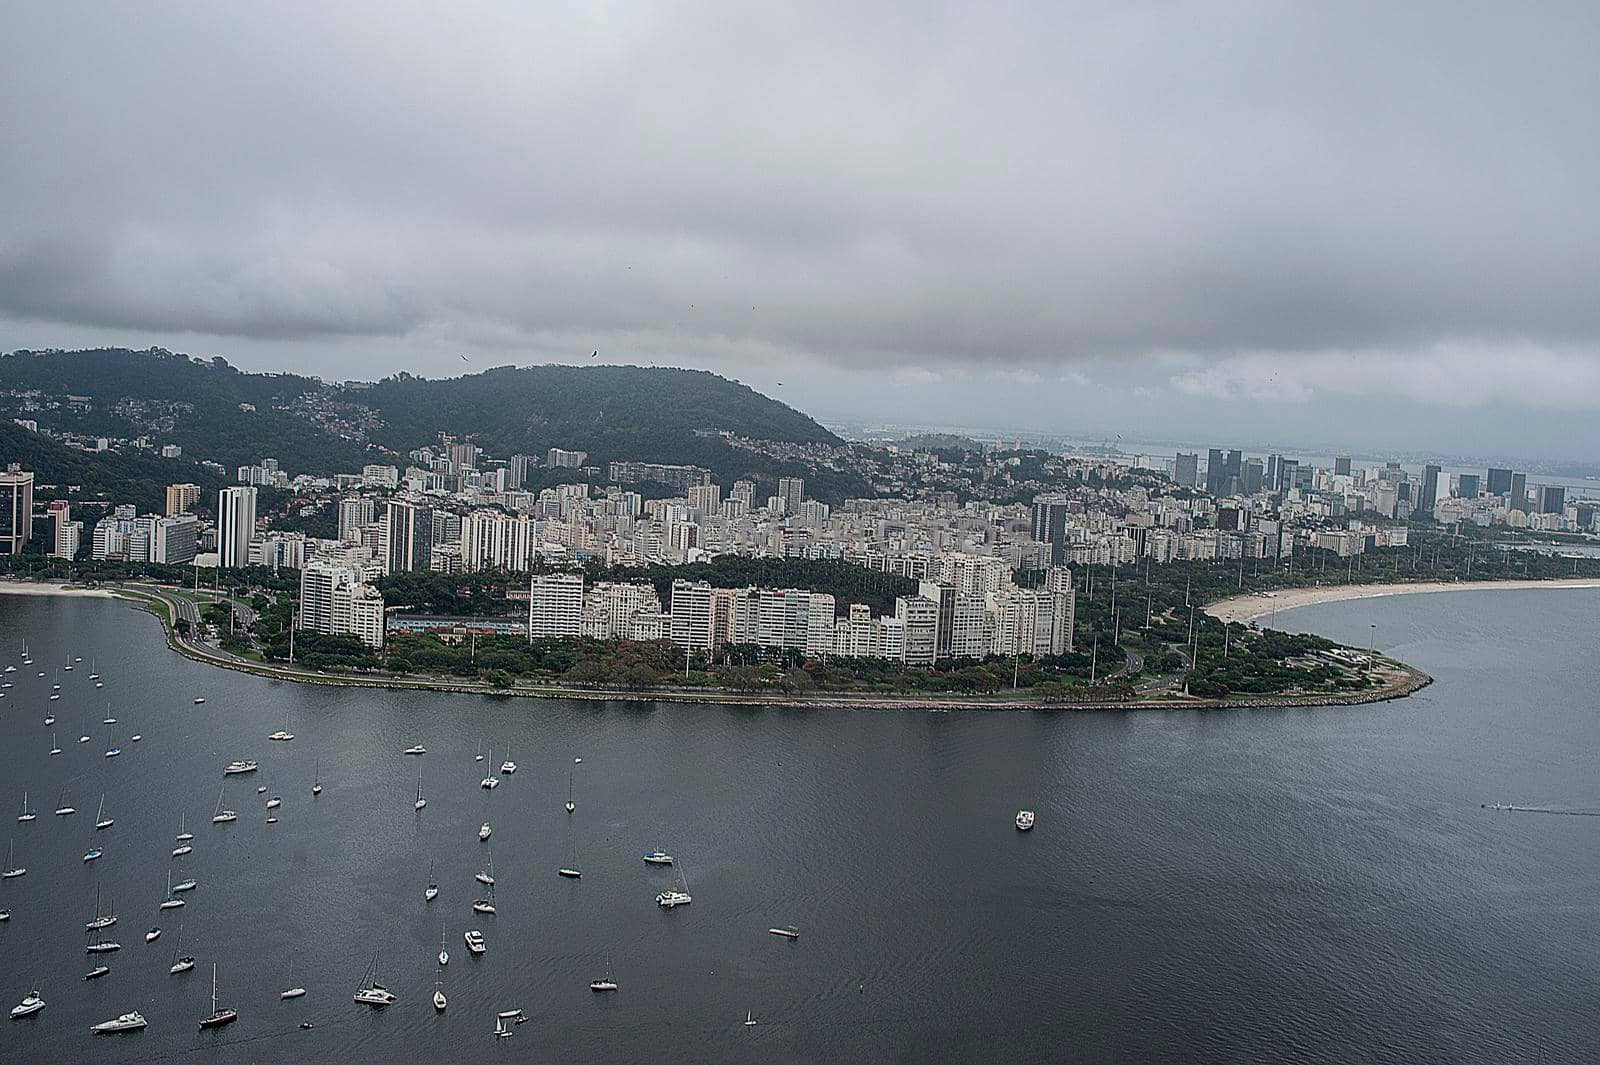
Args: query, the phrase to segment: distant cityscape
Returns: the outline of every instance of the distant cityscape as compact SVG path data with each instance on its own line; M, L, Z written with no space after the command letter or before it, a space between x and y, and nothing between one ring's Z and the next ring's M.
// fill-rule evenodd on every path
M1406 546L1412 521L1557 534L1596 532L1600 505L1506 467L1450 476L1439 467L1359 466L1343 455L1324 467L1279 454L1248 456L1236 448L1177 453L1173 459L888 444L838 447L740 440L737 446L865 475L879 495L831 504L811 497L801 476L717 484L710 470L691 465L619 460L593 466L580 448L495 457L473 442L444 435L409 452L407 465L376 464L331 476L292 473L271 457L236 469L205 517L198 483L168 485L163 513L140 514L132 504L83 500L75 518L72 485L36 485L33 473L14 466L0 475L0 556L35 550L60 559L300 572L296 627L381 648L389 633L468 628L540 639L668 640L693 653L734 645L930 665L944 658L1062 654L1072 650L1077 585L1085 568L1188 561L1284 561L1309 548L1351 558L1373 548ZM807 588L715 587L705 581L673 580L666 603L649 582L586 581L583 566L632 567L691 564L726 556L840 561L915 582L916 594L896 597L892 614ZM402 572L481 573L525 574L525 620L430 618L387 608L375 581ZM261 490L289 493L291 519L336 514L329 536L274 527L258 507ZM537 469L570 471L575 481L534 491L523 488ZM65 441L88 451L112 447L103 439ZM134 443L175 459L177 449L142 440Z

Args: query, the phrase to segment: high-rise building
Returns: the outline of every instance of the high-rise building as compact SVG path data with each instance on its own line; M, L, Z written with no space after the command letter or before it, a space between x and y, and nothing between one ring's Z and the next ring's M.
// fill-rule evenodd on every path
M1526 512L1529 508L1526 485L1526 474L1513 472L1511 479L1511 485L1508 497L1508 509Z
M1559 514L1563 512L1565 507L1565 487L1558 485L1544 485L1538 487L1538 513L1547 514Z
M587 452L579 450L565 450L558 448L550 448L547 452L547 466L551 468L560 468L577 469L582 467L588 456Z
M795 477L779 478L777 491L777 495L783 499L786 514L794 515L799 513L801 504L804 500L804 494L805 482L803 478Z
M719 485L712 484L692 487L688 490L688 502L691 510L697 511L700 518L715 516L719 511L721 489Z
M461 559L464 570L498 569L510 572L524 572L530 569L534 550L534 521L526 515L509 515L491 511L473 511L460 520Z
M385 507L384 570L385 574L429 569L432 541L432 511L429 507L402 500L389 500Z
M1245 462L1242 474L1242 492L1247 495L1253 495L1262 491L1264 484L1264 469L1263 462L1259 459L1252 458Z
M1492 496L1507 496L1511 490L1513 470L1506 468L1495 468L1491 467L1487 469L1486 488L1487 493Z
M391 489L398 487L400 471L396 466L369 464L363 467L362 478L362 486L367 487L377 487Z
M384 602L378 590L365 583L359 570L333 561L314 559L302 568L299 608L295 628L335 636L355 636L368 646L382 648L384 640Z
M50 554L54 557L70 560L75 558L79 549L83 524L70 519L70 503L66 500L56 500L49 503L47 509L52 521L52 549Z
M142 519L149 522L149 561L177 565L191 563L198 553L199 533L199 521L191 514L180 514L176 516Z
M1070 501L1070 497L1061 493L1049 493L1036 496L1032 506L1031 538L1038 542L1051 544L1052 548L1052 559L1058 562L1067 539L1066 532Z
M170 517L180 514L193 513L200 497L200 486L190 483L171 484L166 488L165 514Z
M1288 492L1296 488L1300 481L1300 464L1298 460L1287 458L1280 456L1278 464L1278 482L1275 489L1282 492Z
M219 493L217 511L217 540L220 568L242 568L248 565L250 544L255 535L257 490L254 486L236 486L222 489Z
M34 472L22 471L15 466L6 472L0 472L0 555L19 555L32 537L32 519L34 484Z
M1269 455L1266 460L1264 480L1264 486L1268 492L1278 491L1280 485L1280 472L1279 467L1283 457L1275 453Z
M1187 453L1179 452L1175 455L1174 464L1174 480L1177 484L1187 487L1193 488L1198 486L1198 453Z
M528 482L530 470L535 466L535 457L524 454L515 454L510 457L508 464L508 488L514 490L523 488Z
M937 656L938 603L921 595L897 598L895 616L905 626L904 661L909 665L933 666Z
M1341 455L1335 457L1333 472L1335 476L1349 476L1352 471L1352 458L1348 455Z
M361 529L375 521L377 516L375 500L368 498L355 496L342 499L339 505L337 535L340 542L353 542L359 540Z
M1210 448L1208 452L1205 487L1207 492L1212 495L1218 495L1222 494L1225 477L1225 465L1222 451L1217 448Z
M1434 464L1429 464L1424 467L1421 491L1414 509L1418 512L1432 515L1439 498L1438 485L1441 467Z
M1478 475L1462 473L1457 478L1457 496L1464 499L1477 499L1480 493L1480 479Z
M578 572L535 576L530 585L529 639L578 637L582 632L583 594L583 575Z

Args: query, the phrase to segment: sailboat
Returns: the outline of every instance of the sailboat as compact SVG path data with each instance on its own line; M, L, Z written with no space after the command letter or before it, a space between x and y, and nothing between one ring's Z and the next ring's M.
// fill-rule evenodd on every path
M266 808L270 810L281 806L282 802L281 796L274 792L266 801Z
M5 869L0 872L0 879L11 879L25 875L27 871L26 867L17 866L14 862L14 837L8 845L8 857Z
M51 756L61 755L62 751L59 747L56 736L56 732L52 729L52 746L49 752Z
M89 742L91 738L87 731L86 722L86 718L80 714L80 735L77 741L80 744Z
M480 786L485 789L492 789L498 786L500 780L494 774L492 770L480 781ZM492 765L492 749L490 755L490 761Z
M110 758L119 756L122 752L120 747L116 743L113 734L108 747L104 753L105 757Z
M495 878L493 874L493 858L491 849L489 855L487 869L481 870L474 875L474 879L487 886L492 886L495 882Z
M114 819L105 817L104 812L104 794L103 792L99 805L95 827L96 830L103 830L110 827L114 824Z
M492 833L492 829L489 822L485 821L480 827L478 834L480 841L487 841L490 837Z
M106 725L113 725L117 723L117 718L112 714L109 702L107 705L106 717L104 718L102 723Z
M375 951L373 960L354 995L355 1002L378 1007L386 1006L396 1001L396 996L378 981L378 953Z
M445 945L445 929L443 924L441 924L441 947L438 956L438 963L441 969L449 963L449 955Z
M65 791L63 788L58 805L54 812L57 816L68 816L76 813L75 807L68 805L65 796Z
M507 747L506 758L500 768L500 772L507 775L511 775L515 773L517 769L516 763L510 758L509 749L509 741Z
M285 742L293 740L295 738L293 733L288 730L288 716L286 710L283 728L269 735L269 740Z
M87 931L97 931L112 926L118 921L114 912L102 914L100 907L100 890L97 885L95 900L95 917L85 925Z
M163 901L160 903L159 908L163 910L178 908L185 905L185 901L174 894L170 867L167 876L167 894Z
M496 1039L508 1038L514 1034L514 1029L508 1026L504 1018L497 1017L494 1033Z
M480 762L484 760L484 756L482 740L480 739L478 750L475 760L476 761Z
M575 811L575 803L573 799L573 775L569 769L569 797L565 805L566 810L569 814Z
M174 948L173 960L168 974L175 975L192 970L195 965L195 959L191 956L181 955L181 947L183 928L180 922L180 930Z
M200 1021L198 1027L202 1030L224 1026L237 1020L238 1016L237 1011L231 1008L218 1008L217 1003L217 964L214 962L211 996L212 1010L210 1015Z
M589 982L590 990L594 992L605 992L618 990L618 985L613 976L611 966L610 953L608 949L605 974L603 978Z
M669 909L692 902L692 896L688 893L686 879L681 864L679 868L681 889L669 889L659 894L656 900L659 906Z
M280 993L280 1000L288 1000L303 997L306 993L306 988L293 984L293 960L291 960L290 973L290 987Z
M421 782L419 776L417 784L417 796L414 805L414 809L419 812L425 808L427 803L423 795Z
M753 1011L747 1011L747 1017L744 1022L744 1026L754 1026L758 1023L753 1016Z
M424 892L424 896L425 902L431 902L437 897L439 889L436 881L434 877L434 862L430 858L430 871L427 885Z
M27 823L36 820L36 813L29 809L27 793L25 790L21 813L17 819L19 823Z
M189 841L193 840L193 834L187 832L184 823L184 815L180 813L180 831L175 838L179 845L172 851L173 857L180 857L192 853L193 848Z
M82 861L86 863L98 860L103 854L103 850L92 845L84 854Z
M435 1010L439 1012L445 1011L448 1005L448 1001L442 989L442 966L436 973L435 990L432 996L432 1000Z
M211 821L215 824L232 822L237 820L237 815L233 810L224 809L223 805L225 786L219 792L219 799Z
M577 864L575 856L575 845L569 835L568 846L568 864L558 869L558 875L565 878L575 879L581 878L582 874Z
M311 790L314 797L321 794L323 788L320 782L320 759L317 759L314 764L314 783Z

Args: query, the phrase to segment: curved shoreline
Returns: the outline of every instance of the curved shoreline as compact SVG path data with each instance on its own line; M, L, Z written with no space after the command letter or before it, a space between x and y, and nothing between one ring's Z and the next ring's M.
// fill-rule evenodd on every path
M749 693L720 689L570 687L555 683L525 682L508 689L464 678L312 671L293 666L251 661L179 636L175 628L178 605L157 586L96 588L0 581L0 594L88 596L123 600L155 616L161 623L170 649L193 661L274 680L321 685L439 692L501 698L536 698L599 701L693 703L761 708L950 711L1064 711L1229 710L1354 706L1403 698L1432 683L1433 677L1407 664L1385 660L1391 671L1386 684L1376 689L1275 696L1244 696L1220 699L1173 695L1147 699L1053 700L1024 697L842 692L789 696L769 692Z
M1259 620L1281 610L1351 600L1413 594L1428 594L1482 590L1568 589L1600 589L1600 580L1591 578L1540 580L1496 580L1449 582L1409 582L1335 585L1322 587L1294 588L1236 596L1214 602L1203 608L1205 613L1227 623Z

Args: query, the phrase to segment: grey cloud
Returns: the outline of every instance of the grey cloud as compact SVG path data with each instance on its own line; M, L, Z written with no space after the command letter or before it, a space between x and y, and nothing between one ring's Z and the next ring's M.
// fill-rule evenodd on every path
M10 5L0 17L7 148L0 161L0 315L29 323L315 344L340 338L409 338L411 352L435 346L443 371L457 346L482 339L528 357L603 336L641 356L752 366L801 359L845 373L891 368L1020 368L1117 360L1171 379L1156 354L1200 360L1172 381L1177 392L1253 394L1234 379L1268 358L1294 373L1328 351L1365 352L1435 367L1448 352L1549 352L1548 372L1595 359L1600 303L1595 297L1600 16L1593 5L1390 4L1290 5L794 5L468 5L434 9L353 2L333 5Z

